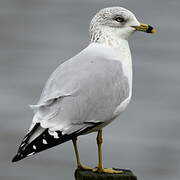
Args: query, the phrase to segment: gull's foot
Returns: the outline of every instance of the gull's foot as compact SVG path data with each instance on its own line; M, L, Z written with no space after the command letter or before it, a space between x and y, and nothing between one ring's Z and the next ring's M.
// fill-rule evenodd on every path
M123 171L113 170L115 169L109 168L93 168L92 170L93 172L104 173L117 174L123 173Z
M91 170L92 171L94 169L88 166L84 165L82 165L82 164L78 166L77 169L86 170Z

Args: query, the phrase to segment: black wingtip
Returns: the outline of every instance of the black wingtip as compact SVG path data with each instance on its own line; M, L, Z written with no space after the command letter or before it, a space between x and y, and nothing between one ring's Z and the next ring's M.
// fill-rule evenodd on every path
M12 160L12 162L16 162L20 160L18 156L16 155L15 155Z
M20 155L15 155L12 160L13 163L19 161L25 157L18 156Z

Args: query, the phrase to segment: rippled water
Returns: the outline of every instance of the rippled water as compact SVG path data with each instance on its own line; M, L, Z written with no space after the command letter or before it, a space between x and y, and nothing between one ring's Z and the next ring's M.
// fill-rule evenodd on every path
M109 6L125 6L134 12L139 18L139 20L156 26L158 33L154 36L143 33L136 33L130 41L134 67L134 78L133 99L127 111L110 126L105 129L104 136L105 140L104 145L104 162L106 167L115 167L132 169L134 173L138 176L139 180L178 180L180 176L180 145L179 141L180 137L180 114L179 116L180 105L179 101L180 79L179 37L180 27L179 21L180 17L180 4L179 0L167 0L145 1L141 0L121 2L117 1L88 0L0 0L0 81L1 85L0 90L0 113L1 117L0 124L0 180L35 180L33 179L43 180L47 179L56 180L73 179L73 173L75 166L74 156L71 143L69 142L44 152L36 156L24 160L14 164L10 163L12 156L17 152L17 147L29 126L33 114L27 105L36 103L46 80L52 71L62 62L74 55L88 44L88 26L91 19L98 9ZM80 144L81 155L84 162L92 166L96 166L96 153L95 134L81 137Z

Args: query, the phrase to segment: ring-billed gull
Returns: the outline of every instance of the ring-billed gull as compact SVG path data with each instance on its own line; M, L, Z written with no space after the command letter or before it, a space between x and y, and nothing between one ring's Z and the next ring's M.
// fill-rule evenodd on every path
M136 31L143 31L149 33L154 33L156 30L149 25L139 23L134 14L125 8L119 7L111 7L102 9L95 15L90 24L90 36L91 40L89 45L77 55L60 65L52 74L48 80L42 93L39 102L35 105L31 106L34 111L34 118L27 134L20 145L17 155L13 158L13 162L18 161L26 157L70 140L73 141L78 168L85 169L93 169L81 164L77 144L77 137L89 133L97 131L98 159L98 167L93 171L112 173L118 173L118 171L103 168L102 157L102 151L101 147L102 143L102 128L109 124L111 122L125 110L130 101L132 93L132 68L131 55L128 43L128 37Z

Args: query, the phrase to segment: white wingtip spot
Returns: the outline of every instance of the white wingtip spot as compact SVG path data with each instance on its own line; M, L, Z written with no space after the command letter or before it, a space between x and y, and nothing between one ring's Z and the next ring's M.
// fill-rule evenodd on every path
M27 138L27 135L23 140L24 142Z
M33 144L33 149L36 150L36 146L34 145Z
M30 156L36 153L34 152L31 153L26 156Z
M46 140L44 138L42 142L44 143L42 144L48 144Z
M60 138L59 137L57 132L55 131L50 131L49 129L48 133L56 139Z
M25 144L26 143L22 143L20 147L23 147Z
M59 137L57 132L54 132L54 138L56 139L60 138Z

